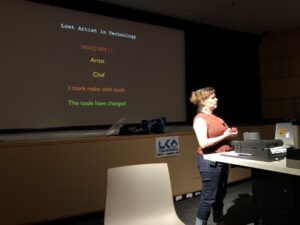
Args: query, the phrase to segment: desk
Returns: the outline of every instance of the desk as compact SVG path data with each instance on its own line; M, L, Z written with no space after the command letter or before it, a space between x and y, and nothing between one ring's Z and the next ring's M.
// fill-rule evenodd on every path
M245 159L237 155L239 154L234 152L236 151L230 151L232 152L221 153L217 153L204 155L204 158L209 160L221 162L230 164L235 165L243 166L253 168L271 171L276 172L293 175L300 176L300 169L298 169L290 168L286 167L286 159L283 159L278 161L266 162L262 161Z
M208 154L204 156L205 159L220 162L251 168L252 176L252 190L254 203L256 210L256 225L298 225L300 220L298 215L300 211L300 169L290 168L286 167L286 160L284 159L278 161L268 162L246 159L243 158L233 151L232 152Z

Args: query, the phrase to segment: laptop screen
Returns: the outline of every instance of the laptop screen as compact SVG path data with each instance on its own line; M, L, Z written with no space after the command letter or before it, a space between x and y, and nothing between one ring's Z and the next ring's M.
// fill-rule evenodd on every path
M275 138L276 139L280 139L284 142L284 146L294 146L294 138L293 127L291 123L276 123Z

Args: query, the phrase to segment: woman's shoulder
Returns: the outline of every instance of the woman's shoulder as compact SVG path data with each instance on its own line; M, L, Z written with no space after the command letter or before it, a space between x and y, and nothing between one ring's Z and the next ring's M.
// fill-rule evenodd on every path
M224 120L220 117L214 114L210 114L202 113L201 112L199 113L194 117L194 121L199 118L200 118L205 121L208 122L218 121L222 121Z
M204 113L199 112L201 113L196 114L194 118L194 123L196 121L200 121L198 120L202 121L206 121L207 119L206 114Z
M195 128L199 127L203 127L206 126L207 122L207 121L206 119L202 117L202 115L197 114L194 118L193 123L193 127Z
M202 113L204 112L199 112L194 118L194 119L199 118L201 118L205 120L210 117L212 116L210 114Z

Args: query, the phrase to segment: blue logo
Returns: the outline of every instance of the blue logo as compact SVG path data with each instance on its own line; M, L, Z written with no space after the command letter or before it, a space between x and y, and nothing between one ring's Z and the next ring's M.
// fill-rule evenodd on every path
M160 141L158 142L159 148L160 149L170 149L177 148L178 146L178 142L174 139L167 139L163 144L162 141Z
M177 136L175 137L165 137L157 138L156 140L156 144L157 156L161 156L159 157L165 156L178 155L179 153L179 140Z

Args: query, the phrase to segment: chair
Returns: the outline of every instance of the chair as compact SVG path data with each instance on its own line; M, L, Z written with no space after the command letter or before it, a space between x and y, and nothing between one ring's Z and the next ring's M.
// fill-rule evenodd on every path
M135 165L113 168L108 169L108 176L106 202L104 225L185 225L178 217L175 210L172 193L168 167L166 163L158 163L154 164L147 164Z

